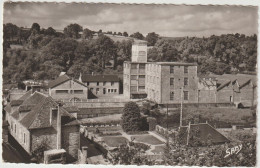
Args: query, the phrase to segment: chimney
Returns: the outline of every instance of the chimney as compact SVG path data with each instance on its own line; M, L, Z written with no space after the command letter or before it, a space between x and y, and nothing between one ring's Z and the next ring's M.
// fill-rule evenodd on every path
M80 71L79 81L82 82L82 73Z
M60 109L60 105L56 106L58 107L52 108L50 110L50 125L56 129L57 133L57 149L61 149L61 118Z

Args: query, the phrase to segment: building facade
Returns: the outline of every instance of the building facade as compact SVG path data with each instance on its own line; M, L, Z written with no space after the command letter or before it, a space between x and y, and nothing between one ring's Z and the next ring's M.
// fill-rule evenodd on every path
M89 75L84 74L79 76L79 81L83 83L88 87L90 92L96 96L99 97L105 96L118 95L119 93L119 89L120 85L118 76L116 75L93 75L95 74Z
M88 87L84 84L78 81L73 79L66 75L61 75L63 76L60 76L56 79L55 80L50 82L49 85L49 95L53 98L57 100L84 100L88 99Z
M146 86L147 98L160 104L175 103L180 103L181 101L184 103L196 103L198 100L198 84L197 69L197 65L192 63L165 62L159 62L155 63L146 63Z
M75 117L58 104L50 96L37 92L32 93L28 92L29 94L25 95L20 101L19 105L8 106L4 109L8 115L7 120L9 124L9 132L24 149L29 155L42 144L46 144L48 149L65 149L69 158L77 159L77 153L80 145L79 142L79 123Z

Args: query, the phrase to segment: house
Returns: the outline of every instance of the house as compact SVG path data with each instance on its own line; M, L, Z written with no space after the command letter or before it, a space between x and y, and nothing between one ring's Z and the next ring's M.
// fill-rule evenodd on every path
M117 75L96 75L92 73L92 75L88 75L86 74L80 75L79 80L81 82L85 84L94 95L98 97L103 96L119 95L119 79Z
M217 101L217 81L215 77L207 76L201 76L199 77L198 86L198 103L216 103Z
M198 124L189 124L188 126L184 126L180 127L179 134L179 135L181 139L181 143L184 145L191 145L191 146L195 145L194 142L197 141L196 143L199 143L200 145L204 145L210 141L211 141L212 144L222 144L230 141L223 135L210 125L207 123L200 123Z
M241 74L225 74L223 75L215 75L215 76L217 80L217 102L221 102L219 103L226 102L234 103L238 106L239 105L245 107L249 107L255 105L257 100L257 82L256 77L255 75Z
M31 155L34 150L38 148L38 146L42 144L46 144L49 149L65 149L67 153L67 159L76 161L79 147L79 121L71 114L65 109L58 104L54 99L49 96L39 92L28 91L24 96L17 100L11 101L9 105L5 109L8 116L7 120L9 124L9 132L14 138L24 149L27 153Z
M55 99L56 100L64 100L75 101L84 100L88 99L88 87L80 81L73 79L67 75L66 74L60 76L54 80L50 82L48 86L49 90L49 95Z

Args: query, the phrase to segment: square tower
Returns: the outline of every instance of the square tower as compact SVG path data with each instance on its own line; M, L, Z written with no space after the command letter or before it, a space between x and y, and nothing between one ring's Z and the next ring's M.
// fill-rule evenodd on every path
M145 41L140 40L136 40L136 42L135 40L132 46L132 61L130 62L142 62L146 63L147 61L147 42Z

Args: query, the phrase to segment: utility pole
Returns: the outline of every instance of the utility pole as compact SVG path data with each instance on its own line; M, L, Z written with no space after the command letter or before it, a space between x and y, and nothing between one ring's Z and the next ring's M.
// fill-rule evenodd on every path
M183 95L183 86L181 89L181 105L180 118L180 127L182 127L182 120L183 106L183 97L182 99Z
M166 122L167 132L168 134L168 102L167 104L167 108L166 117Z

